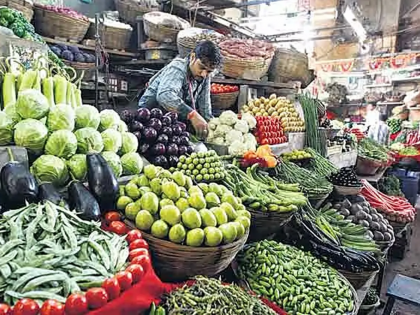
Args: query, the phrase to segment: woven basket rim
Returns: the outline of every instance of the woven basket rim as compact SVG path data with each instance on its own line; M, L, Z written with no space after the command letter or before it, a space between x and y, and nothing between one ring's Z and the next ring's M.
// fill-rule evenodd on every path
M212 98L213 97L220 96L230 96L239 95L239 91L235 91L233 92L217 93L213 93L215 94L211 93Z
M38 11L42 11L48 13L46 14L54 15L62 19L67 20L71 20L71 21L79 23L84 24L87 26L91 25L90 24L90 21L87 21L71 17L66 15L62 13L52 11L42 7L35 5L34 4L34 9L35 13Z
M23 0L0 0L0 6L3 3L7 4L8 3L14 3L16 5L27 8L28 9L33 9L34 5L33 3Z
M96 67L95 63L87 63L77 62L73 61L63 60L64 63L73 67L76 69L82 70L86 70L93 69Z

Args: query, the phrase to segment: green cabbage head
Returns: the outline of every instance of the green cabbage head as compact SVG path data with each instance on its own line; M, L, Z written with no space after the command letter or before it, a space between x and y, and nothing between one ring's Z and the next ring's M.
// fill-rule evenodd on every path
M21 121L15 125L14 139L15 145L24 147L34 154L40 154L43 152L44 146L48 136L48 130L46 126L41 122L37 120L33 119L26 119Z
M126 175L136 175L140 173L142 171L143 167L143 161L139 154L134 152L129 153L125 154L121 157L121 161L123 169L123 174Z
M121 120L119 123L118 127L118 131L122 133L123 132L128 132L128 128L126 123L125 122Z
M133 152L137 152L138 146L138 141L137 137L133 134L129 132L125 132L121 134L122 136L122 142L121 151L120 149L121 154L124 154Z
M31 167L31 172L40 183L49 182L58 187L63 186L66 184L69 178L68 170L65 161L55 156L51 155L43 155L34 161Z
M89 127L94 129L97 130L100 123L100 116L98 111L94 106L88 105L83 105L81 106L76 108L75 112L76 116L75 125L76 125L76 129L79 129Z
M48 115L47 126L50 132L61 130L66 130L73 131L75 124L75 113L72 107L68 105L64 104L58 104L50 110Z
M89 153L100 153L103 149L103 141L100 133L96 130L92 128L86 127L88 128L83 128L75 131L75 135L77 139L78 145L78 150L77 148L78 153L86 154Z
M11 143L13 139L13 131L14 123L12 119L5 113L4 112L0 112L0 145L2 146L7 145Z
M77 144L78 144L76 136L72 132L68 130L59 130L53 132L48 139L45 146L45 153L49 155L53 155L62 158L67 159L74 155L77 150Z
M117 112L113 110L107 109L100 112L100 123L99 130L104 131L102 130L111 129L116 129L117 131L120 122L120 118Z
M22 118L26 119L31 118L36 119L40 119L44 117L48 114L49 108L49 104L47 99L40 91L33 89L27 89L29 90L20 91L17 99L16 106L16 111Z
M111 151L116 153L120 150L122 143L122 138L121 133L116 130L112 129L107 129L101 133L101 136L103 141L104 147L104 151Z
M109 151L105 151L103 152L102 153L102 157L103 156L105 160L111 168L114 174L117 178L121 176L123 170L120 158L115 152Z
M87 166L86 155L84 154L76 154L70 158L66 163L69 171L73 178L77 180L81 180L81 181L85 180L87 172Z

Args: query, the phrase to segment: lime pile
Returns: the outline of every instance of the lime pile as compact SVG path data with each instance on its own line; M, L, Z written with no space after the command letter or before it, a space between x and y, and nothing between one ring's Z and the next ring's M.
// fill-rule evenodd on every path
M222 162L217 154L213 149L207 152L193 153L188 157L183 155L179 159L177 166L177 170L190 177L197 182L216 182L225 178L225 173ZM172 172L176 169L171 169Z
M148 165L144 169L142 174L133 178L124 186L120 187L120 195L117 201L117 208L125 212L126 217L134 222L137 228L150 233L157 238L166 239L175 243L198 247L203 245L212 247L231 243L243 237L250 226L250 214L245 208L240 199L236 197L225 186L214 183L201 183L194 185L191 178L180 171L170 172L154 165Z
M285 153L281 155L283 159L283 160L287 161L300 160L308 158L312 158L312 156L310 153L303 150L294 150L291 152Z

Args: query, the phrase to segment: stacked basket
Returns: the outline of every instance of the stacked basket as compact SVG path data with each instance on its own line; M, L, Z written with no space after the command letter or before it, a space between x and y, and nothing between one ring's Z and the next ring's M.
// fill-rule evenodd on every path
M179 32L177 38L177 44L179 55L182 57L186 57L195 47L200 41L209 40L217 43L223 40L224 36L212 30L207 29L193 28L189 28Z
M0 6L4 6L15 9L16 10L22 12L22 13L28 21L29 22L31 21L34 13L33 8L32 2L30 2L23 0L0 0Z
M125 28L108 25L106 23L99 25L99 32L103 46L106 48L111 49L124 50L129 47L131 37L132 33L132 29L129 25ZM86 36L88 38L94 39L95 33L95 26L92 22Z
M137 17L140 17L149 12L158 10L158 4L153 2L150 3L146 2L140 5L137 1L129 0L115 0L115 5L118 12L121 20L130 24L135 24L137 21Z
M228 56L224 56L222 72L225 76L237 79L254 80L260 80L263 76L267 74L269 68L271 63L271 58L267 59L255 58L245 59L233 58Z
M158 42L171 44L172 43L176 43L178 33L182 30L190 27L189 23L183 19L173 15L161 12L149 12L143 16L144 28L145 33L150 39Z

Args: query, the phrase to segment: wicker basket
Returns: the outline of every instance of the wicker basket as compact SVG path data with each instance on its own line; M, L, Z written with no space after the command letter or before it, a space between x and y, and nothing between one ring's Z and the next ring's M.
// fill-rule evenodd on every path
M308 199L312 207L316 208L317 209L322 205L325 200L329 197L330 193L326 194L316 196L312 196L309 198Z
M334 185L334 188L337 193L344 196L353 195L358 195L361 191L363 187L348 187L344 186Z
M308 68L308 58L305 54L293 49L278 48L275 52L274 58L269 71L269 80L275 82L279 82L300 81L305 86L310 83L312 76L310 71Z
M379 161L374 160L359 156L358 156L355 169L356 173L360 175L375 175L378 170L382 165L383 164Z
M236 255L246 242L250 230L247 230L246 234L240 239L233 243L217 247L194 247L176 244L165 240L159 239L147 233L142 232L144 239L148 242L152 255L153 265L159 277L164 281L182 281L197 275L213 276L218 274L228 267Z
M269 238L278 232L280 228L290 220L294 213L293 211L285 213L275 212L264 212L260 210L254 210L249 208L247 209L251 214L251 223L250 234L247 242L252 242L259 241L264 239Z
M378 273L378 271L364 271L360 273L356 273L344 270L338 270L350 283L354 288L356 290L358 290L364 286L369 279Z
M29 23L31 21L34 13L32 3L28 2L24 0L0 0L0 6L4 6L15 9L16 10L22 12L22 13Z
M237 92L225 93L215 94L211 94L211 103L213 108L222 109L227 109L231 107L236 103L239 93L239 91L235 91Z
M90 24L90 22L77 19L61 14L51 11L35 6L34 9L35 9L34 24L36 30L39 34L44 36L53 38L57 37L66 39L70 41L80 42L83 39L87 32Z
M166 43L176 43L178 33L182 30L167 27L162 25L153 23L150 18L154 13L152 12L144 15L144 20L143 18L144 26L144 31L147 36L151 39L159 42ZM177 18L182 21L183 27L186 28L190 26L188 22L180 18Z
M104 25L100 25L99 29L99 33L101 38L102 43L105 48L112 49L124 50L129 47L132 31L131 29L125 29ZM94 39L95 33L95 27L93 23L91 23L88 31L86 37L89 38Z
M225 76L237 79L254 80L259 80L266 75L270 66L272 58L265 59L265 60L261 58L249 59L232 58L224 55L223 62L223 66L221 71Z
M121 20L130 24L134 24L137 22L137 18L138 16L142 16L147 13L152 11L156 11L160 9L157 7L142 6L137 4L130 0L115 0L114 2L120 18Z

